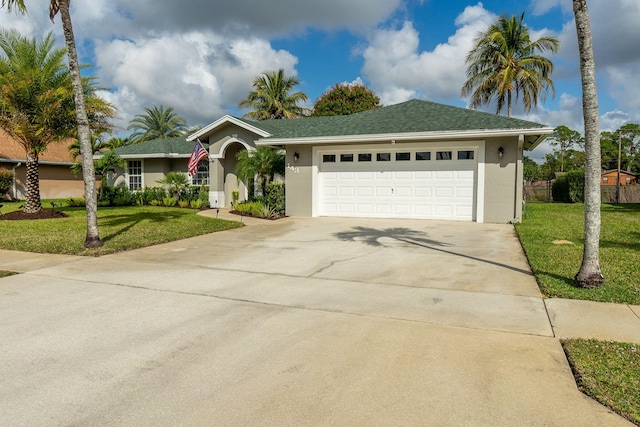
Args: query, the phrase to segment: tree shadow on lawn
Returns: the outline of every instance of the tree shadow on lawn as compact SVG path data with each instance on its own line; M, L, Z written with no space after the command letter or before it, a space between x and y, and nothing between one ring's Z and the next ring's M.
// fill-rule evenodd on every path
M600 248L618 248L638 252L640 252L640 232L629 232L629 237L635 242L608 241L610 240L600 240Z
M148 221L154 223L166 223L177 219L183 216L183 214L178 212L163 212L148 212L132 214L111 215L100 219L100 226L114 227L125 226L112 233L101 238L104 243L118 236L125 233L143 221Z
M427 235L423 232L406 228L388 228L383 230L367 227L358 226L353 228L353 231L339 232L333 234L339 239L345 241L361 241L369 246L380 247L390 247L386 245L380 240L386 238L409 244L476 261L489 264L514 271L530 276L534 275L529 270L525 270L498 262L459 253L445 249L445 247L451 247L451 244L427 238Z

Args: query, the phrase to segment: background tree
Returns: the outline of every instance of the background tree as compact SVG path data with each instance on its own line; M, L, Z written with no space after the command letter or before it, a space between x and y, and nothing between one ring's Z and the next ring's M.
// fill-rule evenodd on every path
M328 116L347 115L356 113L381 107L380 99L372 90L361 84L340 84L336 83L334 87L322 94L315 103L313 109L312 116Z
M182 117L177 115L172 107L165 107L161 105L148 108L144 108L145 114L136 115L131 121L127 129L133 131L129 137L133 144L137 143L160 138L172 138L185 135L187 128L186 120Z
M299 85L299 80L295 77L286 77L282 68L277 71L268 72L254 78L252 85L254 90L250 91L247 98L239 103L239 108L249 108L253 109L242 117L259 120L299 118L308 114L308 109L298 105L299 102L305 102L308 100L307 95L302 92L297 92L291 93L295 86Z
M474 108L497 101L497 113L501 112L506 103L508 116L512 117L512 99L514 91L517 99L521 96L527 112L537 106L539 98L543 102L549 89L554 94L554 87L550 77L553 70L553 64L549 59L539 54L547 51L554 52L558 51L559 41L552 37L543 37L535 41L531 41L528 29L523 23L524 13L519 18L502 16L492 25L480 33L475 40L475 45L466 58L467 67L466 74L468 79L461 90L462 96L470 96L470 106Z
M124 160L117 155L114 149L120 146L123 140L120 138L112 138L104 142L99 138L94 141L93 148L93 154L101 154L102 156L98 159L94 160L94 168L96 176L101 176L101 180L100 195L102 196L103 189L107 186L107 180L108 172L114 172L117 167L123 168L125 164ZM81 173L82 169L82 163L75 160L81 155L80 150L79 142L75 142L68 146L72 160L77 162L70 167L75 174Z
M552 146L558 150L560 157L560 172L565 172L565 152L574 147L583 147L584 143L584 139L580 133L563 125L560 125L554 129L554 131L547 140Z
M60 11L62 23L74 96L78 133L82 154L85 202L87 218L87 231L84 243L85 248L102 246L103 242L100 240L97 222L97 201L95 189L95 176L94 172L91 145L91 134L89 120L86 108L83 86L77 54L69 7L70 0L50 0L49 5L51 21ZM10 13L15 7L20 13L26 13L25 0L1 0L0 7L6 7Z
M545 179L541 174L540 167L535 161L527 156L524 156L523 161L523 170L524 180L526 184L530 184L533 182Z
M262 195L266 195L266 189L268 184L273 181L276 174L284 176L285 168L285 154L280 150L267 147L259 147L255 150L251 151L245 150L238 152L237 156L238 162L235 171L239 178L245 181L252 181L257 176L261 186Z
M16 31L0 31L0 126L24 148L26 156L27 179L27 195L24 209L25 213L34 213L42 209L40 198L38 171L40 154L44 153L49 145L77 136L77 126L74 96L69 69L64 64L65 49L54 49L55 40L50 32L40 44L34 39L28 39L22 36ZM83 81L83 88L88 100L89 116L98 132L108 131L110 127L109 119L116 114L111 105L95 96L96 87L93 79L86 77Z
M608 170L617 169L618 157L618 145L620 142L621 150L621 169L625 170L632 173L640 174L640 125L631 123L621 127L614 132L602 132L600 140L601 146L602 168Z
M585 288L599 288L604 282L604 278L601 272L599 261L599 247L601 220L600 209L601 205L600 182L600 172L601 160L598 109L598 102L596 86L595 66L590 23L586 0L573 0L573 8L575 19L580 57L580 64L583 98L583 112L585 128L585 154L586 158L584 195L585 203L584 243L582 264L575 278L578 285Z

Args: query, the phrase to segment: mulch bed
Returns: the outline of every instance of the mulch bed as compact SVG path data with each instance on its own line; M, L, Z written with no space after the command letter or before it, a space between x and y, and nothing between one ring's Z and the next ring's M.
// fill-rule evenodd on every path
M26 220L45 219L64 218L69 216L62 212L50 209L43 209L38 212L34 213L26 213L21 210L15 211L0 215L0 220Z

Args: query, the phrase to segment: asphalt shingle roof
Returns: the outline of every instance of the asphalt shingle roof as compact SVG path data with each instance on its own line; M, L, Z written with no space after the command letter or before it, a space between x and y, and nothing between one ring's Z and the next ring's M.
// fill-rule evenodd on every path
M193 152L194 143L186 141L186 137L175 137L177 138L161 139L157 139L120 147L114 150L120 156L148 155L155 154L166 154L189 155ZM205 148L208 148L208 144L204 143Z
M286 120L270 120L257 122L244 119L239 119L246 123L264 130L271 134L266 140L273 138L279 139L382 134L391 134L456 131L499 130L532 129L548 127L544 125L524 120L421 100L411 100L402 103L345 116L312 117Z

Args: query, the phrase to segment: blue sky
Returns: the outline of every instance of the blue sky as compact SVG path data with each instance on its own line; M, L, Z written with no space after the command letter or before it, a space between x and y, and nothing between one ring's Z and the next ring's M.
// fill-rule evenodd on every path
M562 41L560 51L553 56L556 94L527 115L520 106L515 108L515 116L553 126L562 124L582 131L580 82L575 30L570 0L493 1L407 0L325 0L321 2L301 2L297 0L221 0L214 2L207 0L95 0L91 2L72 2L72 16L81 57L94 65L92 69L102 85L111 89L103 95L118 108L122 136L131 117L154 105L171 106L192 125L207 124L226 114L243 115L235 105L249 93L253 77L265 71L281 68L300 79L300 89L310 97L310 104L335 83L362 82L374 90L386 105L417 98L466 107L468 101L460 96L460 89L466 78L464 59L477 33L503 14L511 15L525 12L525 22L534 36L551 35ZM589 0L596 58L602 130L613 130L628 122L640 123L640 3L636 0ZM25 35L39 37L52 30L62 45L63 38L59 22L52 26L47 17L48 0L29 1L30 13L25 18L0 12L0 27L17 29ZM551 149L544 145L530 155L539 160Z

